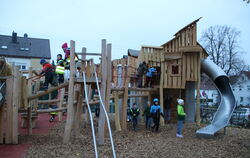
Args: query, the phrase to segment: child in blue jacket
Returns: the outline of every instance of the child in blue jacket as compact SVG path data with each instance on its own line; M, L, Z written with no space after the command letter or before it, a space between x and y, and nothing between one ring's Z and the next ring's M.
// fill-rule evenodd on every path
M153 101L153 105L151 107L150 112L153 119L154 125L152 128L152 131L156 130L155 131L157 132L159 128L160 116L164 117L162 110L159 104L159 99L155 98Z

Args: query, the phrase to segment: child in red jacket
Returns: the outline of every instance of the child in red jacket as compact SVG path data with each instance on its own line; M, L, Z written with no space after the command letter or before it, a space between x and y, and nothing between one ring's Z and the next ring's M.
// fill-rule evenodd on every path
M40 63L43 67L42 72L41 71L40 75L44 75L45 77L45 81L43 85L43 89L46 89L44 90L48 89L48 87L49 83L54 86L56 86L56 85L53 81L53 79L55 75L54 69L50 63L46 62L46 60L45 59L41 59Z

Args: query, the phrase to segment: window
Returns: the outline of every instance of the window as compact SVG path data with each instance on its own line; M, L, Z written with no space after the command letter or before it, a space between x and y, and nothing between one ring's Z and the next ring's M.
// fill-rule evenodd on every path
M235 91L235 89L232 90Z
M27 67L25 63L15 63L15 67L16 66L21 70L26 70Z
M247 88L248 91L250 91L250 85L248 85Z
M172 69L171 74L176 75L180 74L179 73L179 65L172 65L171 67Z
M26 48L21 47L20 50L23 51L29 51L29 48L26 47Z
M1 49L7 49L8 47L4 45L3 46L2 44Z
M21 68L22 70L26 70L26 66L24 65L22 65Z
M243 97L240 97L240 102L243 102Z

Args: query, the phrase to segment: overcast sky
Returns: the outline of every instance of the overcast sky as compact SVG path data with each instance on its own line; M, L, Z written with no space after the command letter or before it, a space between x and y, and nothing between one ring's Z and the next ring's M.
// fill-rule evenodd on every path
M159 46L172 38L177 31L192 21L200 17L204 17L198 23L198 40L202 31L213 25L227 25L235 28L241 32L241 45L245 53L243 57L249 66L250 60L250 5L240 0L180 0L176 1L172 0L0 0L0 34L7 35L11 35L13 29L20 37L26 32L29 37L50 39L52 58L55 58L57 53L62 53L61 46L63 42L68 42L72 39L76 41L76 45L77 51L81 51L81 47L87 47L89 52L100 52L101 39L105 38L113 45L112 54L112 59L120 58L127 53L127 48L136 49L140 49L140 45L152 45Z

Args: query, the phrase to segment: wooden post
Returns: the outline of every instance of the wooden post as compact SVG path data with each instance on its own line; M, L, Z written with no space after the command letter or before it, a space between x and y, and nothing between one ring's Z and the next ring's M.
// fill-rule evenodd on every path
M79 135L80 133L80 125L82 122L82 117L81 117L83 109L82 107L83 99L83 93L84 95L83 90L83 84L79 84L81 85L78 85L79 90L79 94L77 106L76 112L75 125L75 135ZM86 54L87 53L87 49L86 48L82 48L82 53L82 57L81 68L79 72L79 78L82 78L83 77L82 74L85 67L86 66L82 63L85 58L86 60L86 56L84 55L83 54Z
M101 67L102 76L101 89L101 96L104 103L105 103L106 95L106 91L107 75L107 71L106 54L107 47L106 45L106 41L104 38L102 41L102 47L101 54L102 52ZM98 123L98 142L100 145L104 144L104 134L105 120L105 115L104 111L102 107L100 107L100 113Z
M64 143L68 143L70 140L71 134L74 118L74 87L75 73L75 41L71 40L70 43L70 76L68 92L68 98L67 113L67 117L65 129L64 133L64 137L63 141Z
M198 59L199 60L198 63L198 69L197 67L198 73L197 72L198 76L198 81L196 83L196 89L197 93L196 102L196 121L197 125L201 126L200 125L201 120L200 115L200 71L201 73L200 67L201 69L200 65L201 61L200 63L201 59L201 52L199 52Z
M112 44L107 44L106 60L107 72L106 90L106 94L105 103L106 110L109 114L110 108L110 101L111 89L111 85L112 71L111 73L112 69L112 65L111 65L112 63L111 58ZM104 135L107 136L108 132L107 123L105 120L104 127L104 133L105 131Z
M123 99L122 110L122 130L126 130L127 128L127 108L128 94L128 90L129 80L128 78L124 78L126 79L125 82L125 86Z
M112 46L111 44L107 44L107 81L106 88L107 86L106 91L106 109L109 113L109 105L111 90L111 77L112 73L111 70L112 72L111 68L112 70L111 63L111 52Z
M120 119L119 110L119 96L117 91L114 92L114 97L115 111L115 123L116 129L117 131L121 131Z
M65 88L62 88L61 90L60 88L60 92L59 95L60 93L59 98L60 96L59 100L60 100L58 104L58 108L62 108L63 102L64 102ZM59 121L62 121L62 112L60 112L59 111L58 116Z
M160 104L162 111L164 108L164 104L163 106L164 102L163 90L164 82L164 69L165 71L164 66L165 65L163 61L161 63L161 69L160 84L160 89L159 87L160 93ZM161 116L160 119L161 117L160 122L161 123L159 124L164 125L164 120Z
M20 107L21 99L20 92L21 94L21 75L17 66L16 68L15 66L14 71L14 77L13 90L12 101L13 99L12 110L12 140L12 144L18 144L18 108Z
M12 98L13 100L13 82L14 78L12 75L12 77L7 79L6 82L6 104L7 108L6 121L5 140L6 145L7 144L11 144L12 140L12 125L13 113L12 108L13 102Z
M138 98L139 104L138 102L140 111L140 117L139 115L140 119L140 123L142 124L144 121L142 114L143 110L143 105L142 98L144 97L140 97ZM139 95L143 93L144 92L139 92Z
M4 140L3 142L4 136L4 111L5 105L3 102L3 104L0 108L0 144L3 144Z
M31 135L32 133L32 101L28 101L27 117L28 125L27 124L28 130L28 135ZM32 89L31 80L28 80L28 84L27 86L28 90L27 91L30 96L32 93ZM29 70L29 74L28 76L29 78L32 77L32 67L30 67Z

